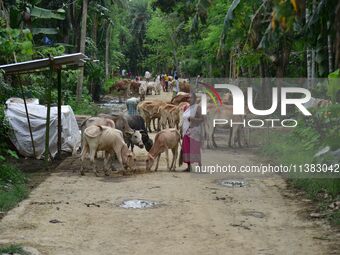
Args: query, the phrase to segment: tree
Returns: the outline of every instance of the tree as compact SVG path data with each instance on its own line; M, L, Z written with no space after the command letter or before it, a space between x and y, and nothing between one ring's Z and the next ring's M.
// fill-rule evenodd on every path
M82 22L80 38L80 52L85 53L86 33L87 25L86 27L87 21L87 14L88 4L88 0L83 0L82 15ZM83 87L84 73L84 69L83 66L80 70L78 81L76 94L77 100L78 101L80 101L82 95Z

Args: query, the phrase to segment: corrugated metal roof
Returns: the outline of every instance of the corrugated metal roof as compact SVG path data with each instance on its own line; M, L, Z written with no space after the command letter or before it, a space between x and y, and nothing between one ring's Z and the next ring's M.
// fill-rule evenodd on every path
M9 64L5 65L1 65L0 68L2 70L7 74L17 74L30 71L37 70L50 67L51 62L51 58L46 58L42 59L39 59L28 61L16 63ZM76 65L81 66L84 64L86 56L82 53L75 53L73 54L68 54L60 56L54 57L52 59L52 64L56 66L69 65Z

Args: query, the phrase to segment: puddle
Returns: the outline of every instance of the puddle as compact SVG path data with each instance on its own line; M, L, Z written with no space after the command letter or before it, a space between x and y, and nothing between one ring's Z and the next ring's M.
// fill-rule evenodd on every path
M261 212L255 211L245 211L241 213L242 215L247 216L251 216L257 218L264 218L265 216L265 214Z
M117 113L121 113L127 110L125 102L120 102L117 100L111 100L107 101L103 101L97 104L101 109L108 113L117 114Z
M122 202L119 206L119 207L127 209L131 208L134 209L135 209L153 208L159 205L160 203L156 201L147 200L139 199L134 199L132 200L126 200Z
M226 180L218 180L217 183L223 186L228 187L242 187L246 186L247 183L245 181L241 180L228 180L224 179Z

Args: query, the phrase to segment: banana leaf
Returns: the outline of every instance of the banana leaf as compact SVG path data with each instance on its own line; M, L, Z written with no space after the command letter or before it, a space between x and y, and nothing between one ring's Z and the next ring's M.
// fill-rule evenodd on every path
M46 9L35 6L30 6L31 16L38 18L45 19L53 19L64 20L65 18L65 11L62 9L56 10L58 11L50 10Z
M59 30L58 32L58 29L54 28L32 28L32 34L35 35L40 34L44 34L49 35L58 34Z

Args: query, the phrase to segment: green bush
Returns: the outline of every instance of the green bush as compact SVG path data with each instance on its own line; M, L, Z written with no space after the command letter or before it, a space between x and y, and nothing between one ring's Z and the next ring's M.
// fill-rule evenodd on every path
M23 173L18 169L8 164L2 163L0 165L0 211L6 211L12 208L19 202L27 197L28 191L26 185L26 179Z
M76 97L74 96L70 97L66 103L71 106L75 114L82 115L89 115L93 116L97 115L99 111L99 107L94 103L93 102L90 96L84 90L84 93L80 102L77 102Z
M23 248L19 245L10 245L8 246L0 247L0 254L17 254L24 255L28 255L31 254L23 250Z
M334 104L326 107L319 108L312 111L312 116L303 117L305 118L299 120L299 124L295 131L296 138L297 138L304 144L304 148L308 150L313 148L315 149L319 148L323 146L330 146L334 150L340 148L340 104Z

